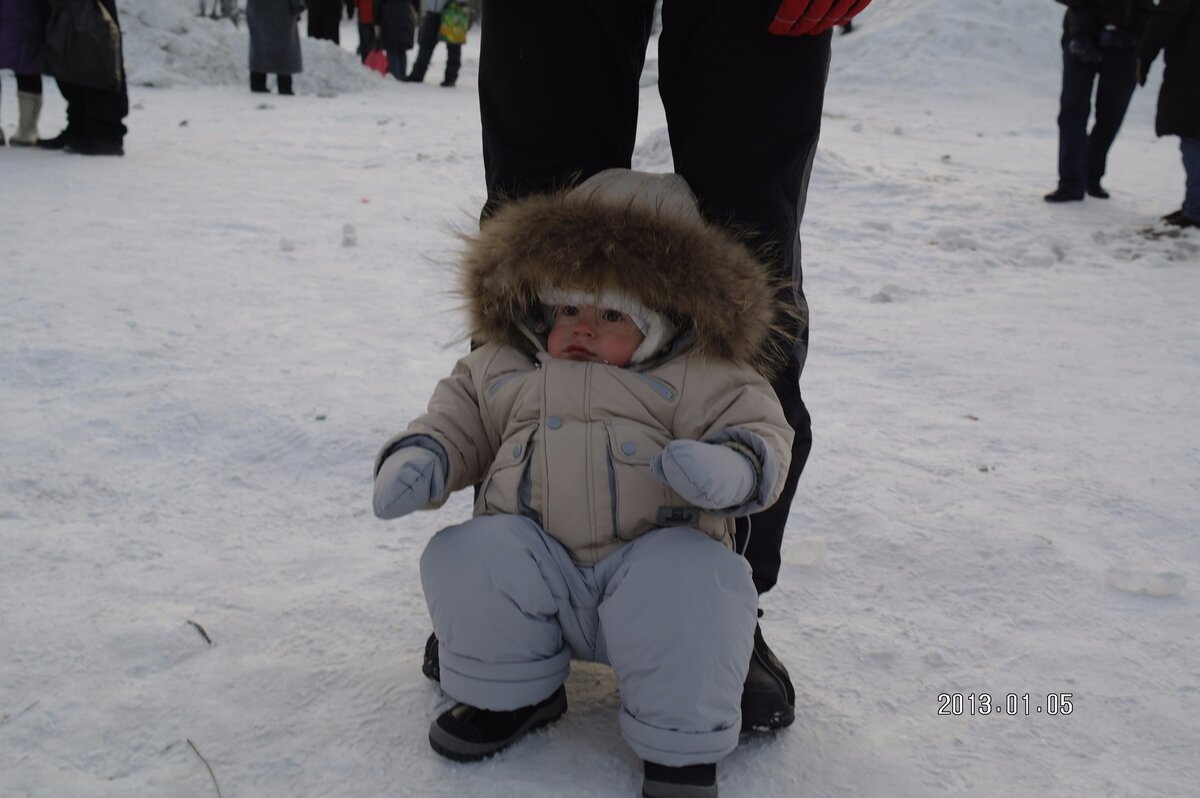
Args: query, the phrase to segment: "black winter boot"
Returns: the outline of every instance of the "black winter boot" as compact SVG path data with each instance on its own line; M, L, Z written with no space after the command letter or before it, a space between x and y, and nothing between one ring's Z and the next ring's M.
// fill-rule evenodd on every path
M266 73L252 71L250 74L250 90L254 93L266 93L269 91L267 87L267 77Z
M431 725L428 739L433 749L444 757L461 762L477 761L492 755L515 742L530 731L553 722L563 715L567 708L565 688L560 686L550 697L536 704L509 711L493 711L480 709L463 703L458 704L438 717Z
M80 137L68 129L63 131L57 136L47 139L45 138L39 139L36 146L42 149L51 150L62 150L79 140Z
M1059 203L1073 201L1080 201L1084 199L1084 194L1082 191L1076 192L1069 191L1059 188L1054 191L1044 196L1044 201L1052 203Z
M1110 194L1102 186L1098 179L1090 182L1086 191L1089 196L1101 199L1106 199L1110 198Z
M744 686L741 703L743 732L776 730L791 725L795 717L795 692L787 670L766 644L760 626L756 625L753 650L749 669Z
M278 93L281 95L294 95L293 84L293 79L291 75L278 74L277 77L277 81Z
M716 771L716 764L704 764L680 767L670 767L646 761L644 767L643 798L717 798Z

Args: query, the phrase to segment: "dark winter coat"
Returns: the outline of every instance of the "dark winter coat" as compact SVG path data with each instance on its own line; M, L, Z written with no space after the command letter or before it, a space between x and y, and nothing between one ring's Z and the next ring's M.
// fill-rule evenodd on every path
M19 74L40 74L42 70L42 52L46 23L46 4L40 0L0 0L0 69L10 69Z
M1110 25L1136 38L1140 36L1154 8L1154 0L1056 0L1069 8L1068 15L1073 11L1080 11L1094 15L1092 22L1097 31ZM1064 16L1064 31L1062 43L1065 48L1069 35L1069 27L1068 16Z
M379 10L378 19L381 27L383 47L388 50L407 50L412 48L414 44L416 24L416 11L412 0L380 0L377 4Z
M1158 99L1156 129L1158 136L1175 135L1188 138L1200 137L1200 0L1160 0L1159 6L1148 24L1139 44L1137 54L1139 61L1148 67L1160 50L1164 51L1164 76Z
M304 10L303 0L247 0L246 19L250 35L249 67L251 72L291 75L302 72L302 57L297 18Z

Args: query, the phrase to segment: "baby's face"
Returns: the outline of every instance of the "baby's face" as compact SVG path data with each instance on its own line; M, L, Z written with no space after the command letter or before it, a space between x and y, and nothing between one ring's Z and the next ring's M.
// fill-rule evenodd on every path
M626 366L645 336L627 315L617 310L584 305L559 305L556 310L554 321L548 340L548 350L551 357L604 363L616 366Z

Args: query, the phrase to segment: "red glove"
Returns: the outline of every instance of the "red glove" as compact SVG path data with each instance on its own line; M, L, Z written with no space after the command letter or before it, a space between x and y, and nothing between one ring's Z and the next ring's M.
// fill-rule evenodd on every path
M835 26L845 24L870 4L871 0L782 0L768 28L770 34L786 36L813 35L822 33Z

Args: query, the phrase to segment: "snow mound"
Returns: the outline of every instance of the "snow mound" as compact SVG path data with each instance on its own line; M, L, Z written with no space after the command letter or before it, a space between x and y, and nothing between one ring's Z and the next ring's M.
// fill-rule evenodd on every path
M177 86L248 85L248 65L249 37L244 20L236 24L230 19L212 19L195 14L198 8L182 0L123 0L118 4L124 36L124 53L128 82L132 85L160 87ZM296 90L301 93L326 95L364 90L382 79L380 75L363 67L356 56L331 42L309 39L301 35L303 70L295 79Z
M885 88L900 85L922 87L923 93L934 92L978 99L982 87L1003 87L1036 95L1049 86L1056 90L1061 72L1061 57L1058 43L1063 7L1043 0L1009 0L991 5L985 15L978 12L978 0L911 0L905 3L874 3L857 23L855 35L835 38L835 72L840 72L850 83Z

